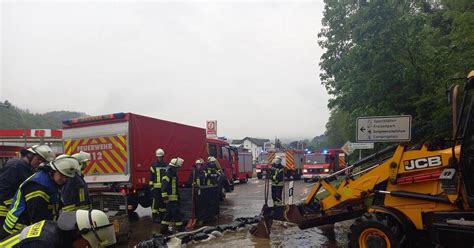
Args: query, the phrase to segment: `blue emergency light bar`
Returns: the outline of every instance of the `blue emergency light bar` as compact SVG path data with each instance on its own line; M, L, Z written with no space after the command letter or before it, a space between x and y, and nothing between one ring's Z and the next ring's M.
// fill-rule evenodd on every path
M116 113L112 114L86 117L67 119L69 120L64 120L61 122L65 125L68 125L82 123L92 122L96 121L115 120L121 119L125 118L125 113Z

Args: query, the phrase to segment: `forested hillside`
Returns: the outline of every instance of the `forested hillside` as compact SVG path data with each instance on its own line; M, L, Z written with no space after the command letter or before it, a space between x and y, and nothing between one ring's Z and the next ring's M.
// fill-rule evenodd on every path
M465 77L469 71L474 69L474 0L445 0L437 1L419 0L389 1L385 0L355 1L325 0L325 9L323 21L323 28L319 34L319 43L325 50L320 63L322 71L320 75L322 83L332 97L328 106L332 110L327 126L326 136L329 147L339 147L348 140L355 141L355 131L356 118L362 116L375 116L409 114L413 116L412 141L417 142L434 139L438 136L449 137L450 124L450 111L445 93L446 87L454 83L453 78Z
M20 129L25 127L28 128L42 128L47 129L62 128L62 120L67 119L85 116L87 115L85 113L65 111L55 111L44 113L45 114L32 113L28 110L18 108L7 101L0 106L0 129Z

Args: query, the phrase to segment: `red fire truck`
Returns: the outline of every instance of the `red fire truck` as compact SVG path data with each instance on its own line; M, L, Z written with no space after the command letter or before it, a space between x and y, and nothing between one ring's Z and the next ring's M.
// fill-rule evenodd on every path
M192 166L197 158L202 158L206 160L209 155L217 158L227 178L233 179L238 167L236 156L238 156L237 152L231 149L228 143L222 140L206 139L205 129L130 113L116 113L107 115L80 118L63 121L64 131L63 135L64 141L64 149L66 154L71 154L82 151L91 153L91 160L84 171L85 179L91 190L112 191L122 192L127 195L129 210L135 210L138 204L148 208L151 204L150 190L148 185L150 173L150 166L155 158L155 149L160 148L165 149L165 160L169 161L174 157L180 157L184 159L184 163L178 174L181 184L185 183L192 170ZM233 190L233 180L223 180L222 188L229 192Z
M267 169L271 168L271 164L272 164L275 157L278 156L282 159L282 165L287 168L286 173L286 177L289 179L299 180L301 177L303 168L304 152L300 150L292 149L281 151L271 151L260 154L256 165L256 171L258 179L262 179L267 173Z
M345 153L340 149L328 149L320 152L309 153L305 155L305 162L303 166L303 176L304 182L315 180L326 177L334 172L346 167Z

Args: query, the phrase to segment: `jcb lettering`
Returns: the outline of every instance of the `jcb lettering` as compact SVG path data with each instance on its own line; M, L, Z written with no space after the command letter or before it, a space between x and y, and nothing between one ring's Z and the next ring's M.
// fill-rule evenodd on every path
M439 156L435 156L437 157L429 157L428 160L428 164L431 166L429 167L441 166L442 164L441 157Z
M405 169L406 171L417 169L422 169L426 168L431 167L441 166L442 164L441 156L435 156L433 157L422 158L406 161L404 161Z

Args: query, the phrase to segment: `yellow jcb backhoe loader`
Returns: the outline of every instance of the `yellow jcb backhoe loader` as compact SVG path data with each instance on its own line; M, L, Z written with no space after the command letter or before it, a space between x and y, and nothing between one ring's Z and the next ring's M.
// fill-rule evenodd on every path
M421 241L446 247L473 247L474 242L474 89L474 71L471 71L464 86L462 103L458 113L456 105L459 86L452 87L449 92L453 110L453 138L448 149L431 149L426 145L410 148L404 144L386 149L362 160L347 168L317 182L303 204L280 207L264 207L262 210L263 220L250 232L259 237L269 237L272 220L278 220L296 223L302 229L339 222L345 220L356 218L350 229L349 240L349 247L404 247L419 246Z

